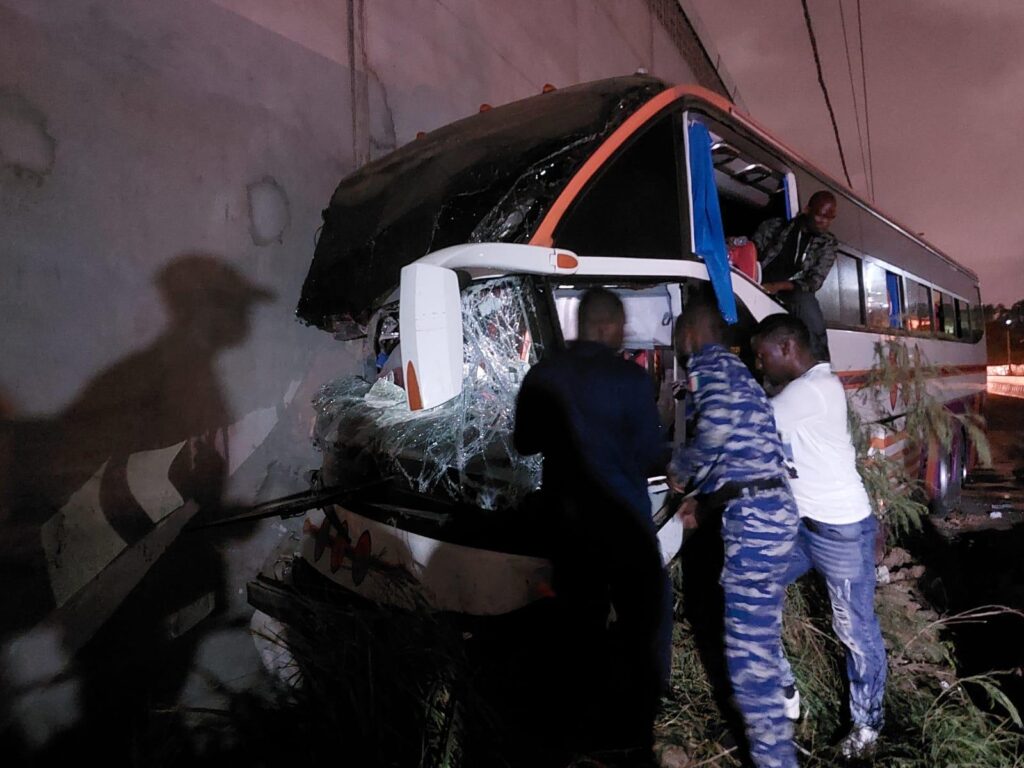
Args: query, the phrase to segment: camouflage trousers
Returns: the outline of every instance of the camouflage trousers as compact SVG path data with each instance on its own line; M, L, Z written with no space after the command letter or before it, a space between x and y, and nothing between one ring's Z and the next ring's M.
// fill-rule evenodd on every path
M725 557L721 580L725 601L725 655L735 703L742 717L753 763L759 768L795 768L797 764L791 725L783 711L783 674L781 630L785 575L797 535L798 515L788 487L758 492L754 496L737 498L727 504L724 511L722 528Z

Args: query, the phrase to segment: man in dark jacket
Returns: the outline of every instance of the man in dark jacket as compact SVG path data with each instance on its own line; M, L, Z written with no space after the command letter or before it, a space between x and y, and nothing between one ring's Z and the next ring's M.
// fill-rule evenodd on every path
M565 672L573 681L590 726L581 737L585 748L634 749L649 753L653 740L653 721L668 678L671 649L671 594L653 525L646 478L664 473L669 451L659 424L651 380L641 368L616 354L624 339L625 313L618 296L602 288L584 293L579 309L579 338L562 353L545 359L531 369L523 383L518 400L514 437L516 450L524 454L543 453L542 493L556 541L552 558L556 599L562 608L575 660Z
M826 361L830 360L824 319L815 295L828 275L836 259L837 238L828 231L835 219L837 208L836 197L830 192L822 190L812 194L805 211L788 222L781 218L770 219L762 223L752 237L762 266L762 289L773 295L795 316L804 322L811 333L813 353L818 360Z

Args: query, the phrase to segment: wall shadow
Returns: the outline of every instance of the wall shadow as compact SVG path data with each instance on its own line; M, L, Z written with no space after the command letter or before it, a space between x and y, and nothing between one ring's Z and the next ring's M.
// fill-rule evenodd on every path
M78 724L48 749L62 751L100 743L108 753L146 729L146 720L156 704L173 706L183 686L201 633L191 629L226 603L223 549L234 538L250 534L249 527L185 533L159 545L153 533L189 508L203 514L221 508L229 463L227 429L233 419L215 368L217 355L247 340L253 304L273 300L275 294L255 284L219 257L200 252L175 256L154 278L170 321L154 342L95 375L67 408L50 418L22 419L8 415L0 427L0 528L6 543L0 574L6 587L0 593L0 642L62 614L60 610L88 592L95 576L118 558L136 558L124 587L132 590L121 604L95 599L111 616L93 636L94 626L60 626L68 657L75 657L69 673L78 679ZM1 740L27 751L29 743L6 716ZM20 678L8 655L5 673L8 680Z

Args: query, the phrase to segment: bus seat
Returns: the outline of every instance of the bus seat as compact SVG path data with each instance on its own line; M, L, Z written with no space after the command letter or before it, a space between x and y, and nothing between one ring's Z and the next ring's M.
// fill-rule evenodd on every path
M754 281L760 284L761 278L761 266L757 258L757 249L753 242L743 236L728 239L728 255L730 264Z

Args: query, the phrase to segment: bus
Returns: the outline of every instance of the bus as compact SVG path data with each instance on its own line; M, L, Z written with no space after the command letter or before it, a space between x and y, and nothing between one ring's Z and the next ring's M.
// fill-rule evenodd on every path
M709 152L722 233L749 236L765 218L796 216L813 192L829 189L838 199L839 258L817 296L826 316L833 368L852 392L866 380L879 341L899 338L942 369L935 388L951 410L979 410L985 386L984 328L977 276L783 145L726 99L696 86L671 86L653 77L638 74L560 89L489 110L434 131L353 173L341 182L330 202L298 307L300 318L343 339L363 339L363 372L325 384L317 399L316 441L325 458L315 483L337 494L306 517L301 551L282 584L278 563L250 583L250 601L258 610L280 617L296 584L337 587L373 600L401 604L423 600L432 608L477 617L509 614L551 594L547 526L536 502L541 460L516 454L511 437L518 388L531 364L574 338L579 295L590 286L606 286L622 298L628 315L624 353L648 369L663 422L675 440L685 431L674 394L680 376L671 332L690 291L709 281L709 266L696 252L694 222L708 213L706 196L694 195L696 153ZM724 274L737 304L736 338L742 356L749 355L749 331L759 319L784 310L748 272L735 267ZM931 449L922 465L933 497L946 504L956 496L971 451L963 434L946 450ZM668 508L666 478L653 477L648 488L665 562L680 550L682 526ZM871 419L899 419L899 393ZM904 449L906 440L898 431L877 447L891 454ZM697 146L692 137L698 126L711 141Z

